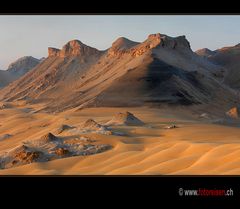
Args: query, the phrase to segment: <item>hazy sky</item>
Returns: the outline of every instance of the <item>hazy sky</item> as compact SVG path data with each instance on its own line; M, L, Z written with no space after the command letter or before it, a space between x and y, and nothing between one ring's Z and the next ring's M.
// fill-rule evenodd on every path
M146 39L149 34L158 32L172 36L185 35L190 42L191 46L194 51L200 48L206 47L213 50L225 46L235 45L240 42L240 16L187 16L171 15L167 16L155 15L121 15L116 16L110 15L82 15L60 16L54 15L42 16L38 15L34 16L24 16L22 15L8 16L0 15L0 69L6 69L10 63L20 57L30 55L39 58L47 56L47 47L53 47L60 48L68 41L74 39L78 39L86 44L99 49L107 49L116 38L123 36L136 41L142 41Z

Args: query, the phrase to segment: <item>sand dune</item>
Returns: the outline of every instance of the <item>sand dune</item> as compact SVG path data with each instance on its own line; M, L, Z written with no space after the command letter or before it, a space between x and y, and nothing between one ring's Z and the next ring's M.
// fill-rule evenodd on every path
M231 127L200 122L190 114L184 118L181 113L177 114L172 110L162 109L138 108L90 108L79 111L72 110L57 114L34 113L23 111L18 107L11 107L13 108L1 110L0 135L11 134L11 138L5 139L0 141L0 152L12 149L17 146L23 141L39 138L48 132L53 132L66 123L69 127L79 127L91 117L100 124L104 124L111 119L116 113L121 112L129 111L142 120L145 124L141 126L115 125L111 127L114 131L124 132L125 136L113 135L108 135L99 133L91 132L84 134L84 136L94 141L93 144L110 144L112 148L101 153L85 156L77 156L69 157L53 160L46 162L36 162L7 169L1 169L0 174L28 174L32 175L39 174L45 175L66 174L72 174L83 175L87 174L100 175L104 174L111 175L128 174L132 175L137 174L141 175L152 174L239 174L240 170L239 166L240 160L240 132L239 128ZM69 137L69 140L77 137L77 134L71 133L71 128L65 130L57 135L60 137ZM174 123L180 128L166 129L164 127ZM10 120L14 112L16 120ZM38 107L31 106L33 109ZM83 135L79 134L78 137Z
M155 174L240 174L240 138L239 99L238 86L239 82L238 63L240 50L239 45L212 51L205 48L194 53L188 41L185 36L171 37L164 34L150 34L142 43L135 42L123 37L118 38L109 49L101 50L90 47L78 40L69 41L60 49L48 47L48 58L40 61L30 57L19 60L11 65L9 71L21 77L8 85L8 75L1 71L0 86L5 86L0 92L0 174L75 174L80 175L95 174L117 175L121 174L138 175ZM35 66L31 71L25 67L27 63Z

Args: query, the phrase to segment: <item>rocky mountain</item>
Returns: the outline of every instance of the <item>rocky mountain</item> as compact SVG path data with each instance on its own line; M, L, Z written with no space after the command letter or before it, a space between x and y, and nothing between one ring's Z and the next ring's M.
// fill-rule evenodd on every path
M7 70L10 73L15 77L17 78L23 75L33 68L41 62L40 60L35 58L31 56L25 56L18 59L14 62L10 64Z
M211 50L207 48L202 48L204 49L200 49L194 52L199 55L199 56L206 57L212 56L216 54L216 52Z
M222 66L226 69L227 72L225 77L224 82L231 87L236 89L240 89L240 70L239 72L240 64L240 44L237 44L237 45L230 47L225 47L217 50L215 55L210 57L209 56L209 60Z
M218 49L209 53L203 49L196 51L198 55L202 56L206 56L209 61L219 66L221 66L223 71L225 71L224 76L224 83L232 88L236 89L240 89L240 70L239 72L240 64L240 58L239 60L240 54L240 44L236 44L238 45L228 47L224 47L220 49ZM204 54L203 52L205 52L205 55Z
M43 110L51 112L57 112L74 107L113 106L141 106L145 105L156 106L163 104L176 105L187 105L212 103L217 101L220 105L233 103L235 99L235 94L231 89L222 82L222 67L199 56L191 50L190 44L185 36L173 37L158 33L149 35L145 41L141 43L135 42L123 37L116 40L108 50L102 51L96 49L88 46L77 40L69 41L62 49L48 48L48 57L32 70L5 88L0 91L0 99L6 101L26 100L29 102L41 102L46 105Z
M0 70L0 88L7 86L8 84L17 79L32 69L42 61L45 59L43 58L42 58L39 60L31 56L25 56L20 58L14 62L10 64L7 70Z
M69 41L66 45L65 44L61 50L59 49L54 48L50 47L48 49L48 53L49 57L60 57L60 58L76 56L80 56L81 58L94 56L100 54L100 53L101 52L96 49L88 46L82 43L81 41L77 40L71 40L73 41Z

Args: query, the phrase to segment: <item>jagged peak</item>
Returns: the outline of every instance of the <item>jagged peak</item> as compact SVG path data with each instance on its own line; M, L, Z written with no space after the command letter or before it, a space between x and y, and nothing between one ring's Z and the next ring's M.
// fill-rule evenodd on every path
M121 56L126 54L130 54L132 56L137 57L135 56L140 56L146 52L154 48L158 47L174 49L180 49L178 48L184 49L191 50L190 45L188 41L185 36L171 37L164 34L156 33L157 34L152 34L148 35L148 37L144 42L140 43L132 41L124 37L121 37L114 41L111 48L107 51L110 56Z
M146 40L142 43L140 44L131 52L133 56L138 57L136 56L140 56L145 53L152 49L159 47L169 49L184 49L192 51L191 50L190 45L188 41L185 36L179 36L174 38L163 34L157 33L155 34L150 34Z
M75 39L68 42L63 46L61 50L56 48L50 47L48 49L48 55L49 57L54 56L64 57L71 56L76 56L81 55L90 56L95 54L99 54L101 52L95 48L93 48L84 44L80 41Z
M164 34L157 33L155 34L150 34L145 42L146 43L150 43L149 47L152 48L156 47L157 46L167 47L175 49L176 48L185 48L190 49L190 44L186 38L185 35L180 36L176 37L171 37Z
M173 49L182 48L190 49L191 51L190 45L188 41L185 36L171 37L164 34L157 33L155 34L150 34L145 41L141 43L130 40L124 37L120 37L112 43L112 47L107 51L110 56L117 56L125 54L130 54L133 56L138 56L144 53L150 49L155 48L159 46ZM54 56L64 57L71 56L85 55L88 56L95 55L100 53L100 51L84 44L80 41L75 39L70 41L65 44L61 50L55 48L49 47L48 50L49 57Z

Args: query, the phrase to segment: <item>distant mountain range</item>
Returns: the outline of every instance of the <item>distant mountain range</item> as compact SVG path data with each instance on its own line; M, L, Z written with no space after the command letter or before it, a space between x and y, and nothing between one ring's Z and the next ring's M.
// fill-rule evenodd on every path
M238 88L240 88L240 75L237 69L240 64L239 58L240 46L227 47L214 51L205 48L194 52L191 49L190 44L185 36L173 37L158 33L149 35L146 40L141 43L135 42L123 37L117 39L109 49L102 51L86 45L78 40L73 40L64 45L62 49L48 48L48 57L42 61L32 57L19 60L9 66L8 72L15 75L18 78L0 91L0 100L5 101L27 100L29 102L42 102L45 106L44 111L57 112L76 107L121 106L158 106L163 104L174 105L193 105L217 103L221 106L236 104Z
M17 79L32 69L42 61L44 60L44 58L40 59L37 59L31 56L25 56L18 59L14 62L10 64L7 70L0 70L0 88L5 86L11 82Z
M224 82L228 85L233 88L238 89L240 88L240 70L239 72L240 64L240 44L237 44L237 45L229 47L224 47L220 49L213 51L207 49L203 51L199 50L196 52L198 55L207 57L208 60L216 64L221 66L225 69L226 73L225 77L224 78Z

